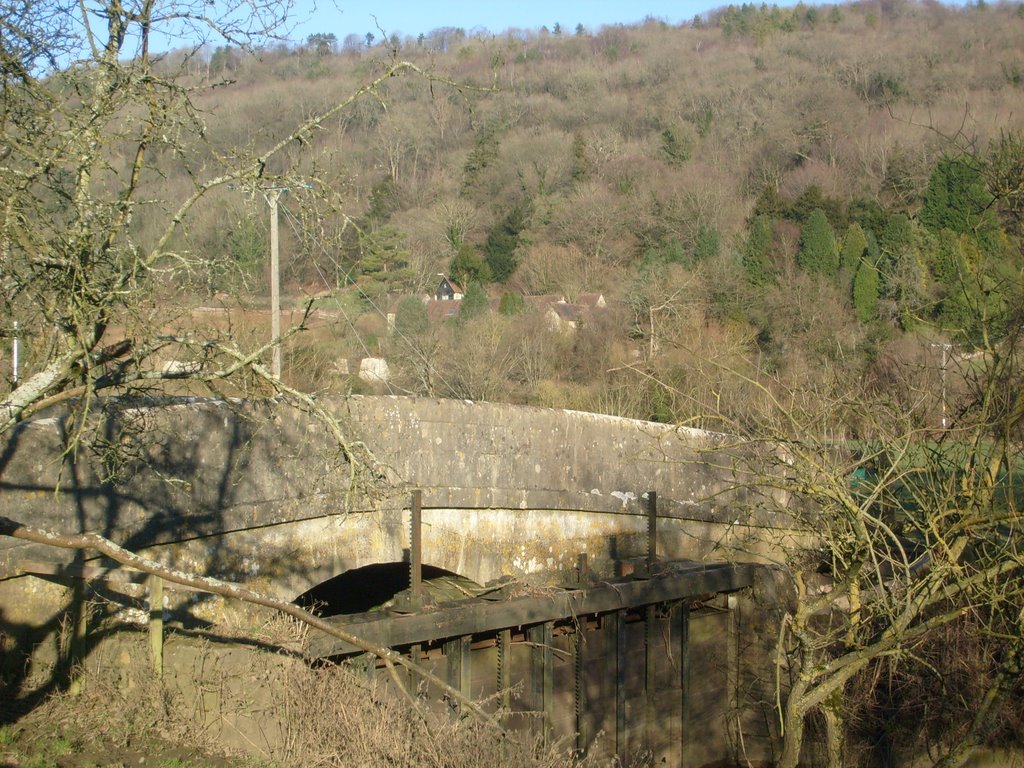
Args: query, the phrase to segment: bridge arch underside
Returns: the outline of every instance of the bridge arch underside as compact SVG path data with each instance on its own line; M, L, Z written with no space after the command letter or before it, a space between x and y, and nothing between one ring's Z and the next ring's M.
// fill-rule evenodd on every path
M563 582L572 577L582 553L586 555L588 569L601 576L613 575L621 562L645 557L647 549L647 518L636 511L621 512L523 509L455 509L429 508L422 511L422 563L484 586L506 576L537 584ZM201 539L173 546L164 556L178 565L241 582L290 602L341 575L375 565L389 564L399 579L409 563L410 517L408 509L333 515L223 534L215 541ZM764 546L763 530L709 521L658 518L658 558L708 561L751 560L752 542Z
M342 615L359 614L391 605L399 593L409 589L411 581L411 566L407 561L378 563L346 571L313 587L297 597L295 603L324 618ZM450 571L423 563L421 570L424 593L437 600L459 600L474 596L480 591L480 584Z

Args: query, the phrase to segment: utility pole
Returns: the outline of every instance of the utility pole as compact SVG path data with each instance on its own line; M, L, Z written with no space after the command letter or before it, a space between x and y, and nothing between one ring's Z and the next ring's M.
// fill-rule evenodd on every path
M270 186L262 189L263 195L270 208L270 270L271 306L271 336L274 343L273 353L272 372L275 378L280 379L282 374L282 351L280 343L281 330L279 240L278 227L279 220L278 211L278 204L280 196L289 190L290 186ZM312 186L307 183L298 185L307 189ZM233 185L228 186L233 189Z
M15 387L19 384L19 323L16 319L13 323L14 334L12 344L12 380Z
M941 388L941 423L943 432L947 429L947 414L946 391L946 374L949 352L953 345L944 341L943 343L931 343L930 347L940 347L942 351L940 374Z
M946 400L946 375L947 361L949 346L948 344L942 344L941 385L942 428L944 432L947 427L947 418L946 411L947 407Z
M288 188L282 187L277 187L264 190L264 195L270 207L270 228L271 252L270 256L271 310L271 335L274 342L272 372L275 378L280 379L282 372L282 354L280 342L281 330L279 241L278 228L278 202L280 195Z

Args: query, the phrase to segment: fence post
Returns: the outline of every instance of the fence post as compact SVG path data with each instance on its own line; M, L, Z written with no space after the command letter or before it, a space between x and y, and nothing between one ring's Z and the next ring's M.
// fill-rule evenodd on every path
M164 626L163 617L163 578L151 574L148 578L149 606L149 630L151 654L154 671L159 678L163 673L163 647L164 643L163 630Z

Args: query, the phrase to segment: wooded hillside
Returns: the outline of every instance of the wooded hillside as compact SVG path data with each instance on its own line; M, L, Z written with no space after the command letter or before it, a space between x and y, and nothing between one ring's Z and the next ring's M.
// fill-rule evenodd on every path
M1024 112L1024 5L980 3L964 8L900 1L821 7L732 6L678 27L651 20L640 26L473 35L450 29L374 45L328 35L252 55L228 47L200 50L188 64L197 82L225 82L196 99L209 143L186 162L169 154L142 189L155 200L181 197L204 154L270 145L296 122L360 86L395 58L414 62L440 79L397 79L287 154L318 181L313 193L296 186L282 197L282 258L287 295L330 294L319 306L336 312L329 333L289 342L286 378L323 390L351 387L336 361L383 354L391 362L393 391L539 403L671 421L701 420L710 410L741 418L751 396L742 379L773 379L823 393L852 377L908 390L924 424L936 425L938 401L912 398L908 389L939 388L941 343L968 352L981 329L978 318L1013 314L1021 289L1021 116ZM262 198L224 189L206 200L177 247L202 255L211 269L195 272L184 304L257 304L266 293L267 214ZM440 272L490 293L494 307L440 324L406 301L391 334L385 317L407 296L434 292ZM580 313L575 332L559 331L516 295L563 297L569 305L584 293L601 293L609 307ZM183 287L177 281L163 301L175 302ZM140 216L138 238L152 237Z

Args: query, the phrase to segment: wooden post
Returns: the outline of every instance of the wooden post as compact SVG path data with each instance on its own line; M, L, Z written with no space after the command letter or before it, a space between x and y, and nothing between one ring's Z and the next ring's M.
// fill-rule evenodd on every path
M447 681L449 685L456 689L464 696L468 698L471 694L471 673L470 636L461 636L444 642L444 651L447 661ZM453 701L450 705L450 712L453 719L458 717L460 710L458 703Z
M163 673L163 657L164 635L163 608L163 578L151 574L148 578L149 608L149 630L151 654L154 672L159 678Z
M365 667L367 682L372 690L375 681L377 661L377 657L371 653L365 653L364 656L366 668Z
M739 632L738 601L736 596L731 595L727 596L728 615L727 660L727 700L729 721L734 723L738 731L741 725L738 720L739 710Z
M72 584L72 619L71 634L62 650L68 675L69 686L68 691L73 695L80 694L85 684L84 665L88 649L88 622L87 585L84 578L75 577Z
M552 743L554 719L553 670L553 631L554 623L550 621L543 624L543 673L542 704L544 729L543 733L544 739L543 743L546 747Z
M280 339L281 331L280 285L280 269L278 225L278 199L284 190L279 188L268 190L266 198L270 207L270 213L271 263L270 267L271 293L271 335L274 342L272 364L272 372L275 378L280 379L282 374L282 355Z
M589 562L587 553L579 553L577 557L576 576L575 582L581 586L585 586L589 581Z
M420 679L419 675L411 668L408 672L408 683L410 695L416 696ZM422 664L422 645L418 643L411 645L409 652L410 661L417 665Z

